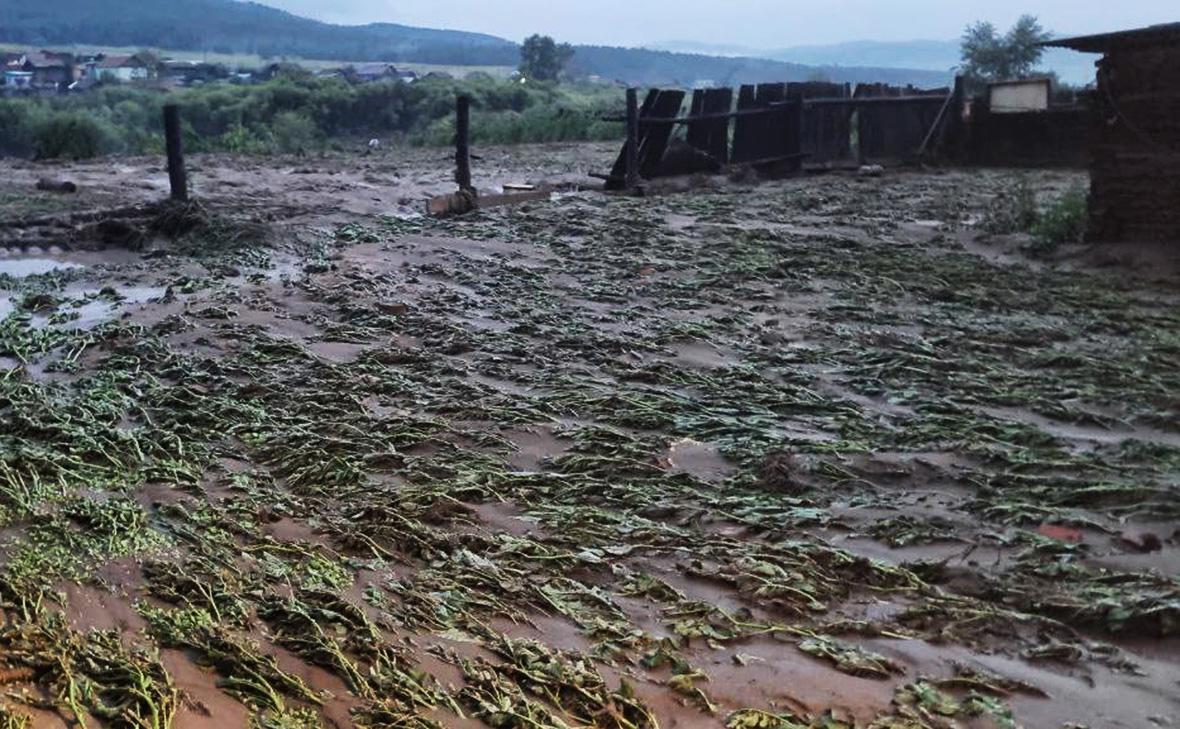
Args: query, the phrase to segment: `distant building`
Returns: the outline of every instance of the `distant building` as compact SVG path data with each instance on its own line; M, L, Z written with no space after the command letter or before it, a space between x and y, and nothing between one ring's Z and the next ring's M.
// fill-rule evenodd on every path
M31 86L39 88L65 88L77 81L80 75L80 70L76 64L75 58L72 53L63 53L41 50L26 54L24 63L21 70L32 74Z
M25 62L27 60L25 54L18 52L0 52L0 69L5 71L22 69Z
M164 79L176 85L185 86L198 85L229 78L231 74L228 68L220 64L192 61L183 61L167 59L160 63L160 72Z
M399 78L399 73L394 65L381 63L372 63L368 64L360 64L348 67L342 70L342 75L348 80L355 83L367 83L384 80L390 80Z
M33 73L19 70L13 70L5 69L2 78L4 88L6 92L14 92L32 88Z
M991 113L1022 113L1047 111L1050 105L1052 90L1052 81L1047 78L995 82L988 85L988 93L989 109Z
M1096 242L1180 241L1180 135L1180 126L1175 117L1180 105L1180 22L1126 31L1054 40L1044 45L1103 55L1097 64L1097 89L1094 98L1092 162L1090 166L1091 186L1087 238Z
M100 81L112 80L123 82L143 81L150 78L151 72L147 64L138 57L133 55L112 55L101 58L96 65L95 70Z

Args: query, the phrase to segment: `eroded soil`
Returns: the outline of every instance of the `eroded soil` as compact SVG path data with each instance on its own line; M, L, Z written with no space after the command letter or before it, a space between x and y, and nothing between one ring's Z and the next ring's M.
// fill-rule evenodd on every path
M472 727L1156 727L1180 723L1180 533L1180 288L1158 272L1029 259L1019 237L986 238L978 225L1016 172L898 172L867 180L841 174L744 186L719 180L685 192L634 199L584 192L442 222L413 217L427 195L449 189L443 151L357 160L200 159L194 178L208 211L270 225L269 242L151 241L146 254L12 244L0 269L0 591L6 619L0 634L3 721L38 725ZM28 163L4 169L0 220L144 203L162 194L162 170L135 160L48 170ZM565 179L610 162L609 147L501 149L488 154L489 183ZM61 199L24 192L48 172L79 179L83 197ZM1057 191L1081 180L1070 173L1033 173L1036 188Z

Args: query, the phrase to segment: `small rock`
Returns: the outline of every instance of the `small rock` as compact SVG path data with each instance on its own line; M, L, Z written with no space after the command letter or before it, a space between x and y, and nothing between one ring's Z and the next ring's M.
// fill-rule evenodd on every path
M399 302L378 302L376 306L379 311L383 313L396 316L400 316L408 313L409 307L407 304Z
M1163 550L1163 545L1161 539L1155 534L1148 532L1140 532L1128 530L1120 533L1120 540L1127 546L1141 553L1149 553Z
M70 180L49 178L40 178L35 185L38 190L62 193L76 193L78 189L77 184Z
M881 177L884 173L884 168L880 165L863 165L858 170L858 175L862 177Z
M796 481L796 474L797 468L795 455L787 451L773 451L766 454L759 469L759 485L768 490L789 494L798 494L806 490L806 486Z

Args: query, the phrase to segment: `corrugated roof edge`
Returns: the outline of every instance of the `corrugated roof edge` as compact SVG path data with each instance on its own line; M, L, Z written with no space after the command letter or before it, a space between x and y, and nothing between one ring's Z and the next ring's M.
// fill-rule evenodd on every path
M1104 53L1116 47L1147 46L1162 44L1180 44L1180 22L1175 23L1161 24L1135 29L1083 36L1050 40L1041 45L1048 47L1058 47L1067 48L1083 52Z

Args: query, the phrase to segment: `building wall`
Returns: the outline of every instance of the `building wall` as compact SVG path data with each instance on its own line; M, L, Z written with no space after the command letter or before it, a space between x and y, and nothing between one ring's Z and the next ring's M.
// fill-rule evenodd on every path
M1180 47L1114 48L1100 63L1098 92L1096 96L1095 140L1091 170L1091 217L1088 237L1096 242L1174 241L1180 246Z
M100 69L99 74L100 79L107 77L111 77L120 82L128 82L148 79L147 68L136 67L120 66L120 67Z

